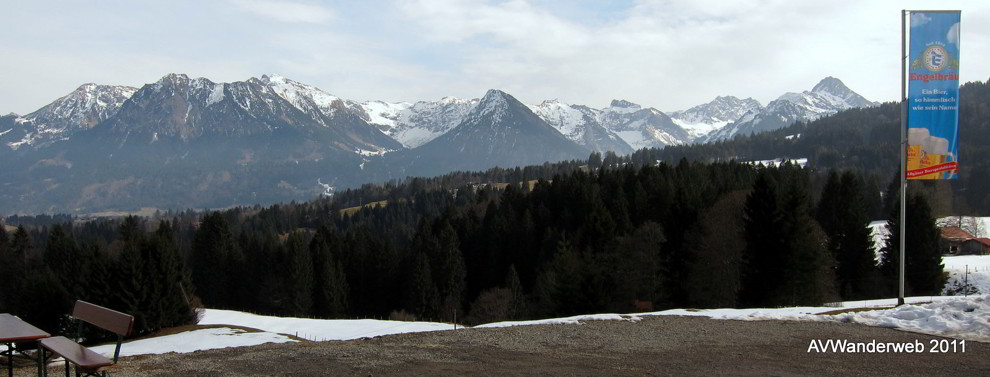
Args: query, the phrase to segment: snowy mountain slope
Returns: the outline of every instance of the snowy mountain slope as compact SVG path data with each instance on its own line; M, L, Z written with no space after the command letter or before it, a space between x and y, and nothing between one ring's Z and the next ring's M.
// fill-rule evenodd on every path
M801 93L785 93L761 110L752 109L736 121L707 135L698 138L696 142L708 142L731 139L737 135L745 135L770 131L788 126L798 121L809 121L844 110L860 107L874 106L878 103L869 101L847 87L838 79L831 77L827 77L822 80L810 91L805 91Z
M615 133L634 149L651 148L661 148L667 145L677 145L686 143L691 140L691 136L687 131L676 124L669 116L654 108L643 108L637 104L622 100L613 100L608 108L603 109L599 118L600 123L607 129Z
M481 100L477 99L464 100L452 97L445 97L438 101L419 101L415 103L389 103L381 101L369 101L359 105L361 116L365 121L377 127L383 132L408 148L415 148L424 144L456 127Z
M446 133L419 147L393 156L395 164L403 166L404 174L426 175L459 170L481 170L497 166L504 167L513 167L565 160L587 158L589 151L568 139L513 97L499 90L490 90L458 125Z
M97 127L106 134L126 135L129 143L154 143L168 138L185 143L201 138L238 138L280 134L296 134L329 147L354 153L358 151L388 151L402 148L399 144L362 120L355 110L356 106L319 89L275 75L229 83L216 83L204 78L192 79L182 74L170 74L153 84L147 85L138 90L116 115Z
M696 106L686 110L670 112L669 115L675 123L685 129L693 138L697 138L722 128L739 119L748 112L761 110L762 106L759 102L751 98L742 99L732 96L719 96L710 102Z
M556 100L547 100L538 105L530 105L529 108L537 115L570 140L591 150L601 152L611 151L621 155L632 153L633 149L617 134L605 128L600 122L602 111L579 105L569 105Z
M12 127L0 132L11 132L3 139L5 145L14 150L24 146L39 148L70 137L76 132L90 128L114 115L128 98L136 92L137 88L122 86L100 85L89 83L80 86L74 91L23 117L17 117L13 122L17 130ZM20 138L15 140L13 133L19 134Z

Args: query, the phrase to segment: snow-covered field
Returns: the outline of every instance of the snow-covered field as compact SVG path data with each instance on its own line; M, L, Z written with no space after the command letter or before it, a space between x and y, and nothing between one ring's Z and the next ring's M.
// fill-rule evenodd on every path
M967 282L979 291L977 294L990 294L990 255L978 256L971 255L967 256L951 256L943 257L944 270L950 274L949 281L947 286L950 286L957 281L962 284Z

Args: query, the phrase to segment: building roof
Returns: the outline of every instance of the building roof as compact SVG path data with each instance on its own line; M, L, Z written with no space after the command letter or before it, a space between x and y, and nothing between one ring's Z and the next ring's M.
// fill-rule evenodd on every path
M975 237L971 234L967 232L959 227L954 226L940 227L941 237L951 240L965 240L974 239Z
M990 247L990 238L974 238L972 239L964 241L967 242L977 242L987 247Z

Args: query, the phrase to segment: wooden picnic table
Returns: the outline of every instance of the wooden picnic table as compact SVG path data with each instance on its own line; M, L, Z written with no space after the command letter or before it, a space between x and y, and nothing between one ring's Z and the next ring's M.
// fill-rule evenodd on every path
M7 361L8 377L13 377L13 359L15 351L14 343L37 341L51 336L50 334L24 321L17 317L7 313L0 313L0 343L7 345L7 350L0 353L7 355ZM36 354L36 358L25 356L38 362L38 374L40 377L43 373L44 363L42 359L39 345L39 350Z

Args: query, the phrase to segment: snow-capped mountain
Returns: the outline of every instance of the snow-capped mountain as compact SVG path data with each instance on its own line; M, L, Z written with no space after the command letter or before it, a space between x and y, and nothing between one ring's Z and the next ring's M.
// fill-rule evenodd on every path
M338 149L350 152L368 151L377 152L403 148L399 144L362 120L353 105L319 89L275 75L229 83L216 83L204 78L192 79L183 74L170 74L155 83L143 86L121 108L116 115L96 128L108 134L126 134L128 143L152 143L168 139L186 143L204 137L244 137L288 135L292 134Z
M89 129L114 115L128 98L136 92L136 88L125 86L100 85L89 83L80 86L76 90L25 116L14 118L11 127L7 130L0 130L7 133L2 140L6 146L14 150L24 146L38 148L59 140L62 140L81 130Z
M676 124L669 116L654 108L643 108L639 105L623 100L613 100L609 107L602 110L599 120L604 127L616 134L635 150L646 148L662 148L668 145L677 145L686 143L691 140L691 135L684 129Z
M847 87L839 80L833 77L827 77L822 80L810 91L805 91L801 93L786 93L770 103L763 109L750 111L739 119L725 127L699 138L696 142L708 142L731 139L737 135L747 135L775 130L788 126L798 121L809 121L844 110L860 107L876 106L878 104L867 100Z
M513 97L502 91L493 89L489 91L467 115L461 123L446 133L417 148L391 155L397 163L404 164L404 173L431 175L442 172L485 169L497 166L506 167L522 166L563 160L587 158L589 151L568 139Z
M750 98L742 99L732 96L719 96L710 102L696 106L686 110L672 112L668 113L672 120L687 131L693 138L697 138L722 128L739 119L748 112L761 110L762 106L757 100Z
M445 97L438 101L419 101L415 103L402 102L398 103L389 103L381 101L371 101L362 103L359 107L362 119L378 128L387 135L398 141L407 148L415 148L426 143L456 127L481 100L477 99L464 100L452 97Z
M556 100L547 100L538 105L529 106L532 111L570 140L593 151L604 152L611 151L621 155L632 153L633 149L615 133L605 128L601 123L603 111L580 105L569 105Z

